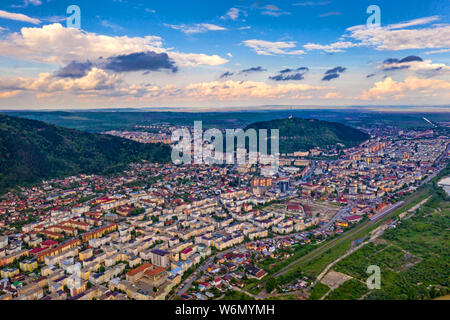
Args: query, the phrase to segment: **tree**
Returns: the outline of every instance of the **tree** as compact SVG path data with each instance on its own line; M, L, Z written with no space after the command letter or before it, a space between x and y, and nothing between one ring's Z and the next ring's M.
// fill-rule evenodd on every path
M265 288L267 293L271 293L275 288L277 283L275 278L271 277L266 281Z

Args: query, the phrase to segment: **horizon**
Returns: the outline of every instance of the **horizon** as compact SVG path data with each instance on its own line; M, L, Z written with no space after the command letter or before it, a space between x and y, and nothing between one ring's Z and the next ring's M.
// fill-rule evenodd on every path
M385 113L409 113L413 114L428 113L450 113L450 105L420 106L410 106L406 105L398 106L314 106L285 106L251 106L243 107L239 106L229 107L174 107L167 108L149 107L125 107L113 108L109 107L99 108L95 107L85 108L60 108L30 109L0 109L0 113L43 112L129 112L150 112L191 113L206 113L247 112L266 112L289 111L321 111L325 110L338 111L378 112Z

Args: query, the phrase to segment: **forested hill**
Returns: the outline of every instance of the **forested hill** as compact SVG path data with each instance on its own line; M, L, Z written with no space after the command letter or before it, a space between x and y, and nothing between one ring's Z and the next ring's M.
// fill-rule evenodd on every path
M368 139L369 135L357 129L338 123L312 119L305 119L295 117L287 119L280 119L269 121L259 122L249 125L246 129L252 128L257 130L262 129L279 129L280 141L280 153L290 153L298 151L306 151L316 147L324 147L338 144L342 144L346 147L350 147L355 146Z
M112 136L88 133L47 124L43 122L8 116L0 114L0 193L6 192L9 188L19 185L26 185L36 183L44 179L68 176L82 173L89 174L95 174L109 173L126 168L127 164L145 159L152 162L166 162L170 160L170 147L164 145L144 144Z

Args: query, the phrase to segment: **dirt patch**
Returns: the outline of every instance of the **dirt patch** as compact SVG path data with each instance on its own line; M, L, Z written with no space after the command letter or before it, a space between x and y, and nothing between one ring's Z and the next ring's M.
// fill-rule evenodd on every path
M352 277L348 275L338 272L334 271L330 271L321 281L321 283L327 285L332 290L334 290L348 280L352 279Z
M378 238L376 239L372 242L376 245L386 245L388 244L388 240L387 242L386 240L381 238Z

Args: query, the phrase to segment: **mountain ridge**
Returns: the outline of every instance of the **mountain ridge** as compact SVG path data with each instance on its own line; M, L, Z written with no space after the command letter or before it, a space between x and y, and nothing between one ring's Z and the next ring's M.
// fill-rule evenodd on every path
M56 126L39 121L20 118L0 114L0 193L3 193L16 186L25 186L37 183L43 180L79 174L102 174L115 172L125 168L128 163L144 160L164 163L170 161L170 147L157 144L142 144L133 141L111 136L80 131Z
M254 129L258 131L260 129L279 129L280 143L280 153L290 153L298 151L307 151L316 147L325 147L338 144L342 144L346 147L351 147L356 146L370 138L369 135L359 130L340 123L314 119L305 119L296 117L292 117L288 119L277 119L268 121L256 122L246 127L246 129Z

